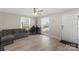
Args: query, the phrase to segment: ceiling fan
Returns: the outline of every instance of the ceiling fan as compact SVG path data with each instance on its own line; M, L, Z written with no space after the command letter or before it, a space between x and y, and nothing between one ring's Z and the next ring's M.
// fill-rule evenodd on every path
M33 8L32 10L32 14L35 16L39 14L42 14L40 13L44 11L38 8Z

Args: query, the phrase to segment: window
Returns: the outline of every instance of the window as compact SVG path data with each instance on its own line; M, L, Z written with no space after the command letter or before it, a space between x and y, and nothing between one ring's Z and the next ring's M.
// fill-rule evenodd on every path
M41 20L41 21L42 33L44 34L48 34L49 28L49 17L43 17Z
M21 17L20 24L21 22L21 28L23 29L27 29L27 31L30 27L30 18L25 17Z

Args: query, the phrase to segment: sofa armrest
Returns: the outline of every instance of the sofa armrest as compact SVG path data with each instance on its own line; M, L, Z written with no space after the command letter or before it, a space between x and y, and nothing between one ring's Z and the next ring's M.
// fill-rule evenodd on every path
M0 31L0 43L1 45L1 40L2 34Z
M0 38L0 46L1 44L1 36Z

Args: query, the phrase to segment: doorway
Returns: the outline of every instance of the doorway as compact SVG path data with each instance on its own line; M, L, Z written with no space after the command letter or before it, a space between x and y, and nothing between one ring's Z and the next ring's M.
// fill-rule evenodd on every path
M49 34L49 17L43 17L41 20L41 29L42 27L41 31L42 29L42 34L47 35Z

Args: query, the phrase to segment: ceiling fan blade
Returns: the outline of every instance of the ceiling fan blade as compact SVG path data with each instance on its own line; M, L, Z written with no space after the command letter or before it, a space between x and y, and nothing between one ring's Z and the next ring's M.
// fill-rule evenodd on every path
M38 15L42 15L42 13L38 12Z
M38 14L36 15L41 15L43 11L43 10L37 8L33 8L32 13L33 15Z
M43 10L38 10L38 12L43 12Z

